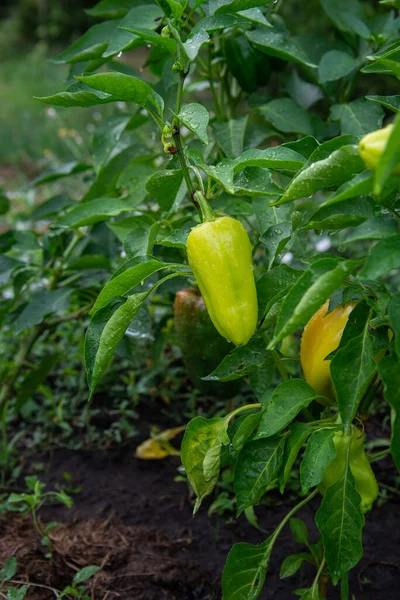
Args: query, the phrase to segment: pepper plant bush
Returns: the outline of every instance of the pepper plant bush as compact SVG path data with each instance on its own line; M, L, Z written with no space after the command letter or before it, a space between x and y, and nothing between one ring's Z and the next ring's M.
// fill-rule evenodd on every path
M299 4L291 1L231 0L102 0L88 12L100 21L54 60L71 66L66 90L38 100L55 107L85 107L116 103L116 114L101 123L94 135L90 162L64 165L36 181L35 186L86 171L86 193L76 201L60 196L50 198L31 215L31 235L9 232L2 236L2 285L14 291L1 312L7 328L26 339L16 360L6 367L1 403L4 414L22 365L38 338L61 321L90 314L85 343L85 361L91 397L126 333L157 290L157 295L194 285L196 276L212 319L220 333L235 329L229 352L206 380L232 383L246 376L254 395L254 402L214 418L196 417L187 426L182 446L182 461L196 497L195 512L217 484L221 468L232 467L238 514L252 509L272 487L284 492L296 459L300 459L301 498L269 538L257 547L243 542L231 548L222 577L223 600L253 600L259 596L266 578L270 555L284 526L289 522L297 540L309 546L309 552L287 558L282 576L295 573L304 560L315 564L315 577L301 597L314 600L326 596L328 581L341 586L342 599L349 598L348 573L361 559L364 515L376 496L376 483L364 450L363 423L375 398L383 392L392 410L392 444L373 458L378 459L390 453L400 468L400 432L397 414L400 404L400 296L396 269L400 266L399 199L400 128L398 82L400 75L398 1L323 0ZM331 393L319 390L312 377L305 381L299 364L298 334L325 302L328 313L353 303L340 330L326 330L325 336L337 336L337 344L322 353L320 368L327 372ZM212 228L225 214L244 225L251 241L258 305L248 301L252 286L245 257L247 233L227 234L230 243L208 243L207 238L191 240L192 271L187 263L187 237L201 221ZM293 515L314 496L322 501L315 518L322 539L310 546L303 523ZM364 136L392 123L376 144ZM131 57L139 53L147 69L136 71L131 65ZM242 332L243 301L246 308L251 331ZM50 229L39 235L35 222L50 221ZM41 290L32 298L29 284L35 277ZM312 355L301 355L305 372ZM104 286L99 269L111 274ZM328 354L331 365L322 364Z

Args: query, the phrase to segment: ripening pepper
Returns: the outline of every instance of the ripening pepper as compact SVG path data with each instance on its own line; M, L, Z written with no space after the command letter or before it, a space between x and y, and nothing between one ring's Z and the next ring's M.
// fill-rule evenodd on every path
M351 471L355 479L357 490L361 497L361 507L363 512L369 511L378 494L378 485L373 471L367 457L364 447L365 435L357 428L353 425L351 433L346 434L342 430L335 433L333 440L337 453L336 457L328 466L325 471L323 480L319 487L320 490L323 494L327 488L335 484L343 474L346 463L348 443L351 443L349 457L349 462Z
M386 127L369 133L362 138L359 143L359 153L364 162L369 169L375 170L379 162L381 156L385 148L392 131L394 125L389 125ZM400 164L393 172L400 175Z
M224 383L216 381L204 381L202 378L210 374L231 350L231 346L216 330L209 316L203 299L198 288L187 288L177 292L174 304L174 321L179 345L188 376L194 385L205 394L227 398L233 397L237 389L237 382L230 382Z
M327 300L311 318L305 327L302 335L300 349L300 358L302 367L306 381L318 392L332 399L335 398L330 371L330 361L324 359L339 346L343 331L346 325L348 318L356 303L348 302L343 306L339 306L327 314L329 306L329 300Z
M242 224L237 220L228 216L223 216L206 221L192 229L188 237L187 244L188 261L205 302L209 315L215 327L224 338L238 346L247 344L256 329L258 313L258 307L252 260L252 247L246 230Z

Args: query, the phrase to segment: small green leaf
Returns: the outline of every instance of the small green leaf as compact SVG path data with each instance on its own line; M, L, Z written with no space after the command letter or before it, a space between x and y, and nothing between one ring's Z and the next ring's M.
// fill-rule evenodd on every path
M373 216L374 207L372 201L365 198L355 198L357 199L345 200L332 204L325 205L319 208L301 228L301 230L308 230L312 229L319 230L330 230L341 229L352 226L357 226L364 222L369 218Z
M355 174L365 170L365 166L359 155L357 145L345 145L334 151L326 158L319 160L313 160L314 154L310 157L309 162L299 174L290 182L278 204L292 201L303 197L307 197L319 190L340 185L347 181ZM319 147L315 152L321 151L322 147Z
M283 302L278 318L273 338L267 348L271 349L285 337L297 331L301 326L305 325L318 308L341 286L343 281L357 266L357 261L341 261L335 258L321 258L316 261L303 273L292 287Z
M305 135L311 135L313 131L308 113L304 108L289 98L279 98L259 107L259 111L267 121L269 121L278 131L296 133L301 133Z
M373 175L371 171L367 170L356 175L347 182L342 185L326 202L321 205L321 208L327 206L353 198L360 196L364 196L368 195L372 192L373 180Z
M283 458L283 449L285 441L283 437L274 437L276 438L261 439L250 441L245 444L237 459L234 476L234 488L237 500L237 514L239 515L243 510L249 506L257 504L266 491L268 486L277 479L279 471L281 467Z
M235 380L245 376L255 367L262 367L268 358L270 353L266 351L264 341L258 338L253 338L246 346L236 348L226 356L214 371L203 379L207 381L220 381L225 382Z
M336 428L328 428L315 431L309 438L304 456L300 466L300 478L303 494L307 494L310 488L318 485L322 481L326 467L330 464L337 454L337 452L333 442L333 438L336 432Z
M11 557L7 558L0 572L0 579L2 582L6 582L14 578L15 574L16 574L18 565L17 560L15 557Z
M128 201L110 197L111 198L104 197L89 201L77 203L55 222L60 227L76 228L93 224L121 214L124 212L132 211L132 207Z
M298 422L294 422L291 427L290 432L285 445L283 461L283 468L280 473L279 478L280 488L280 492L283 493L287 482L291 472L292 468L301 449L304 444L313 431L312 427L304 423Z
M366 95L366 99L373 102L376 102L395 112L400 111L400 95L387 96L373 95Z
M356 414L359 404L376 372L377 367L374 357L374 338L369 332L369 320L367 320L360 335L350 340L347 345L337 352L331 362L330 367L332 380L337 397L339 409L343 424L347 426L352 422Z
M197 135L202 142L206 145L209 143L208 138L207 130L209 119L209 113L205 107L196 103L192 103L184 106L181 110L178 116L179 121L191 131Z
M322 397L315 390L302 379L293 379L280 383L274 390L270 399L263 407L261 421L256 434L256 438L266 438L274 435L286 427L297 415L302 409L307 407L311 402L317 398ZM267 397L269 392L265 392Z
M346 104L336 104L331 107L331 117L333 121L340 121L341 134L349 134L358 136L362 136L381 127L384 116L384 112L379 104L368 102L365 98L361 98Z
M182 170L172 170L164 170L158 171L153 175L150 178L147 182L146 187L147 191L156 199L161 209L164 211L170 210L175 200L182 182L183 178Z
M359 67L359 61L348 54L348 53L337 50L331 50L322 56L319 66L319 79L320 83L325 83L337 80L348 75Z
M43 290L31 296L31 300L27 303L14 322L13 326L15 333L20 333L42 323L46 316L63 311L69 306L69 298L72 292L71 288L62 288L55 290Z
M289 577L294 575L301 567L304 561L312 562L314 557L309 553L304 552L302 553L287 556L282 563L280 570L280 577L281 579Z
M101 567L95 566L86 566L78 571L75 575L74 578L74 582L75 584L79 584L83 583L87 581L96 575L101 569Z
M41 175L32 182L32 185L38 185L58 180L58 179L66 177L92 169L91 165L83 163L77 161L73 161L68 163L65 163L58 167L50 169Z
M300 544L307 545L308 547L309 541L308 530L306 524L302 519L298 518L290 518L290 527L291 531L294 541Z
M317 526L321 533L325 551L325 556L333 583L336 585L338 581L343 575L357 564L363 554L362 539L362 531L365 520L361 508L361 498L357 490L355 479L351 472L348 460L343 475L337 482L326 490L324 498L315 518Z
M317 67L297 43L295 39L280 29L276 28L260 28L246 33L247 37L252 44L261 51L268 55L276 57L287 61L291 61L307 67L316 69Z
M179 264L169 263L164 263L156 258L142 257L136 257L125 262L112 277L99 294L93 307L90 312L92 316L100 309L104 307L115 297L125 295L152 274L164 269L179 267Z
M234 545L229 552L222 576L223 600L244 600L257 599L263 587L273 546L272 535L268 540L257 546L245 543L239 543Z
M400 235L395 235L379 241L370 251L363 268L359 274L360 279L376 279L392 269L398 269L400 266Z
M198 510L203 499L211 493L217 482L219 474L219 464L221 448L223 444L229 444L230 440L227 431L228 422L226 419L217 417L212 419L207 419L203 417L196 417L191 420L186 428L185 434L181 446L181 456L182 462L191 485L197 497L196 503L194 509L194 514ZM205 473L204 462L207 457L207 469Z
M248 117L246 116L236 119L231 119L225 122L215 122L213 125L213 131L215 139L227 158L234 159L241 155L243 151L245 131Z

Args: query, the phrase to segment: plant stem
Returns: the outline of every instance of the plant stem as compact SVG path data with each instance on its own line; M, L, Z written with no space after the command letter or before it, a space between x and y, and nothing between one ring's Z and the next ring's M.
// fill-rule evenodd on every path
M316 488L312 493L292 508L289 512L281 522L271 537L271 543L274 544L276 540L285 526L296 512L311 500L315 496L318 494L318 490Z
M261 403L252 403L254 404L249 404L238 408L236 409L227 416L230 420L235 416L241 412L248 410L252 410L254 409L261 408Z
M369 462L372 463L380 460L384 458L390 454L391 453L391 449L389 448L386 449L381 451L377 453L370 456L369 458Z
M348 600L349 596L349 587L348 576L348 572L346 572L341 579L341 600Z
M177 151L178 157L185 180L192 202L195 204L196 208L198 207L196 202L194 199L195 189L193 183L191 179L189 170L184 153L180 134L179 127L175 124L173 134Z
M210 89L213 97L215 108L216 113L217 121L222 121L222 114L215 87L212 72L212 50L211 43L209 43L208 48L208 76L210 85Z

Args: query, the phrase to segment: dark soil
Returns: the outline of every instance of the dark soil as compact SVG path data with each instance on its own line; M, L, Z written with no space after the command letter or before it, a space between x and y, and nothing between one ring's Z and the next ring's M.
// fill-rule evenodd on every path
M208 517L205 505L193 519L191 501L186 484L174 481L180 459L170 458L160 461L144 461L134 458L134 448L117 451L93 453L59 450L52 456L39 457L49 466L48 477L51 487L63 480L63 473L68 472L72 477L74 485L82 485L82 493L76 496L73 508L69 510L57 505L41 509L40 517L42 524L56 520L63 524L50 532L54 550L53 559L47 560L30 521L26 517L7 515L0 523L0 564L10 555L17 556L19 564L18 579L61 589L70 583L75 572L87 564L100 565L102 569L91 582L91 599L96 600L220 600L220 576L229 548L238 541L261 543L276 526L292 505L290 500L282 504L278 495L276 506L260 506L256 510L263 533L254 528L242 516L236 523L226 523L222 517ZM400 585L399 537L400 503L392 500L368 515L364 533L365 557L355 569L351 579L351 588L357 600L380 600L397 597ZM281 581L279 577L280 564L285 556L304 549L293 542L288 527L282 534L273 554L262 599L289 600L294 590L307 584L314 574L310 571L302 581L301 574ZM317 534L313 525L313 515L320 501L316 497L313 502L297 514L306 521L315 540ZM53 593L42 588L30 588L29 600L46 600L54 597ZM328 598L339 598L338 593L332 589Z

